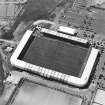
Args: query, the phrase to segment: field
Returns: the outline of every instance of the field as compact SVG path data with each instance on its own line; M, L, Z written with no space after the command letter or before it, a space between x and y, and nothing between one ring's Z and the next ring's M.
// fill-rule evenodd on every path
M71 43L58 40L46 37L42 37L40 38L35 38L32 42L25 54L23 56L22 60L23 60L32 64L33 64L43 67L58 71L59 72L64 73L69 75L78 76L79 76L80 71L85 59L88 52L88 49L86 48L71 44Z
M45 19L49 17L49 11L56 7L57 3L55 0L29 0L25 7L25 10L22 16L22 20L24 21L35 20L41 19Z

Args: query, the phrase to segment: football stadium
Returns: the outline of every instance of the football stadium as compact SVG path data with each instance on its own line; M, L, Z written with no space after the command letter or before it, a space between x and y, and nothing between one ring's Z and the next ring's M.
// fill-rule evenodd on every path
M52 29L41 28L38 33L32 30L27 30L23 37L21 41L14 52L11 58L11 63L12 65L21 69L29 72L29 71L42 76L67 83L68 84L70 84L75 85L80 87L86 85L86 84L88 81L91 73L93 69L99 53L99 50L95 48L91 47L86 39L82 39L78 37L74 36L72 36L58 32L59 31L50 30Z

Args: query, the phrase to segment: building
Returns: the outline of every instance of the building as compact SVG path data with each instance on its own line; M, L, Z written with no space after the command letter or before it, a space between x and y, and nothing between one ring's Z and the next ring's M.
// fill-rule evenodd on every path
M28 1L26 0L0 0L0 24L1 26L12 25L18 15L22 10L24 6L24 4Z

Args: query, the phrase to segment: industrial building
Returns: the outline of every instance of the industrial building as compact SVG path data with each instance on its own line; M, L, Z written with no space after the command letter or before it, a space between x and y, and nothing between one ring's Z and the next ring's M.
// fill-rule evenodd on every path
M23 80L21 80L17 86L16 91L15 89L7 104L8 105L32 105L36 104L41 105L55 105L53 104L58 105L71 105L69 104L76 105L81 105L82 101L83 100L79 97L76 97L66 93L62 92L61 91L50 88L43 85L41 85L36 82L25 79Z

